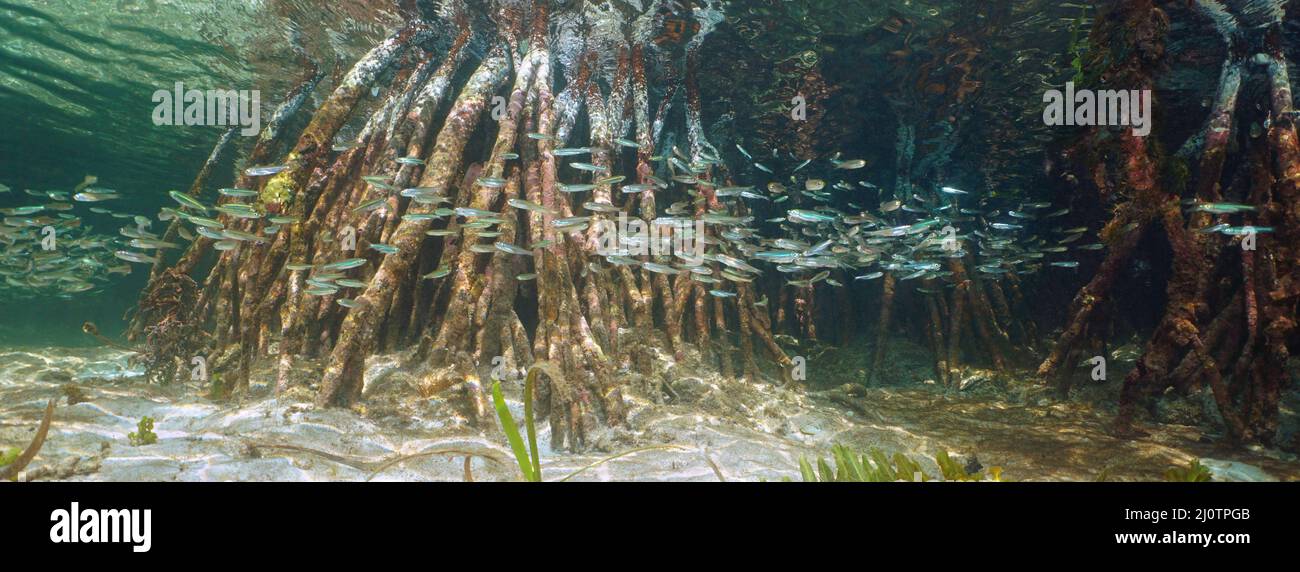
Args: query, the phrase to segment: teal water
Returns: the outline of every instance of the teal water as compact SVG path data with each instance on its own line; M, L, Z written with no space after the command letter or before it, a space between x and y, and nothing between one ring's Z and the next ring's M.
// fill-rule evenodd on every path
M154 91L182 82L191 89L260 90L266 115L300 77L299 53L329 65L345 66L386 34L384 26L398 17L363 0L339 2L239 2L128 0L8 0L0 2L0 126L0 183L13 189L0 195L0 209L34 203L23 189L70 191L88 175L99 177L96 186L118 190L122 197L113 203L117 210L151 216L168 203L167 190L187 190L224 129L220 127L156 126L152 120ZM0 288L0 345L78 345L95 343L80 332L82 321L94 321L106 335L114 335L123 327L122 316L135 302L146 275L139 268L128 276L116 276L106 288L61 297L55 292L19 296ZM80 203L74 213L98 233L115 234L124 221L90 211ZM229 186L238 155L230 153L212 184Z

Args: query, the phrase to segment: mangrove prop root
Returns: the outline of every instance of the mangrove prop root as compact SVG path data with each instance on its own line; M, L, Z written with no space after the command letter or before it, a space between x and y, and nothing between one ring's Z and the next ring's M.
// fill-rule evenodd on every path
M324 76L315 63L309 61L307 74L304 80L292 89L273 113L271 120L263 130L248 157L248 165L258 165L269 160L278 145L288 134L287 125L294 119ZM194 240L172 267L181 273L189 275L211 250L213 242L209 240ZM225 147L231 142L227 138L233 138L233 130L219 141L188 193L195 198L199 198ZM162 255L151 271L151 279L145 290L147 296L161 272ZM237 178L236 187L249 188L252 178L242 174ZM139 335L144 325L137 318L130 330L132 339ZM169 227L167 237L172 236L179 221L174 221Z
M958 284L953 293L953 301L950 312L950 330L948 335L947 362L946 366L948 385L953 386L958 385L961 377L960 362L961 347L960 342L966 295L969 289L969 281Z
M257 189L265 212L298 219L263 241L220 252L201 286L192 286L195 310L181 321L213 330L213 343L235 366L226 388L245 390L256 359L276 357L276 390L285 389L304 358L324 358L317 406L349 406L360 398L366 359L375 353L413 349L404 365L435 371L416 390L463 389L477 418L485 411L481 369L500 355L514 368L544 359L556 367L537 388L539 410L552 426L554 447L580 449L598 426L617 426L625 416L619 369L653 373L655 350L670 350L676 360L718 365L724 374L756 379L755 342L788 373L794 364L773 333L847 339L850 323L837 318L834 308L861 308L861 300L828 285L790 289L763 275L754 284L726 283L735 297L719 297L688 274L667 275L635 266L600 264L595 223L611 221L615 215L585 210L583 200L611 204L646 226L661 216L658 205L685 199L678 187L652 188L637 194L619 194L605 176L624 176L646 185L656 179L655 155L678 153L692 161L718 151L707 141L697 74L700 42L691 40L684 63L656 61L681 55L636 40L620 39L569 59L552 54L551 2L533 2L527 49L522 48L526 12L503 13L485 49L469 48L472 32L467 21L441 63L415 48L433 33L426 23L414 23L375 47L329 93L281 161L272 161L272 145L254 147L253 155L289 168L270 178L238 182ZM1011 310L1025 303L1015 284L965 274L964 261L956 260L952 294L900 295L893 272L884 277L872 375L883 376L891 327L931 338L937 376L947 385L959 384L963 342L969 358L984 352L999 369L1015 356L1013 345L1032 344L1031 323L1018 323ZM1144 183L1154 157L1126 169L1132 194L1111 223L1106 274L1073 309L1070 338L1057 347L1067 357L1088 338L1095 300L1104 296L1144 230L1170 214L1152 206L1161 193ZM571 145L591 147L591 163L604 173L586 195L560 192L559 182L577 176L554 153ZM745 205L719 202L713 185L733 185L725 166L704 161L694 215L717 212L748 216ZM309 282L326 264L350 257L367 261L346 274L367 286L312 296ZM334 139L363 110L370 115L350 149L334 152ZM200 239L173 268L186 277L211 249L211 240ZM1273 280L1259 267L1261 300L1286 287L1293 266L1282 266ZM892 314L924 303L930 324L891 324ZM1275 345L1281 322L1276 313L1260 313L1259 338ZM393 188L421 187L447 202L431 204L374 184L377 177ZM796 146L802 154L814 155L815 120L801 129ZM590 225L582 231L560 232L557 219L590 215ZM257 233L266 223L221 216L227 228ZM490 231L462 213L481 211L500 219ZM371 107L364 94L382 82L392 88ZM1221 344L1204 348L1203 362L1224 363ZM150 291L167 292L167 271L152 277ZM564 88L556 95L553 68L562 60ZM342 248L343 229L355 230L356 248ZM1265 370L1257 370L1258 394L1270 393ZM665 261L657 255L631 255L638 262ZM825 85L815 68L804 81ZM701 238L722 238L712 224ZM1139 229L1120 235L1117 229L1136 222ZM651 73L665 88L651 91ZM597 49L618 57L606 63ZM1225 325L1225 340L1238 330Z
M1152 403L1170 387L1186 392L1200 383L1211 391L1230 440L1270 443L1277 431L1278 401L1294 331L1300 254L1300 165L1287 64L1277 41L1281 23L1246 30L1231 14L1216 12L1212 3L1199 3L1229 43L1213 106L1201 130L1173 157L1165 155L1157 146L1124 133L1119 140L1122 198L1102 235L1110 250L1094 276L1071 303L1067 325L1050 355L1038 368L1045 379L1062 369L1068 371L1097 332L1090 332L1097 311L1144 234L1158 232L1170 246L1172 268L1165 287L1167 299L1160 321L1133 369L1124 380L1115 431L1124 437L1141 434L1132 427L1136 410ZM1123 58L1100 58L1113 84L1150 88L1162 51L1169 20L1148 0L1118 5L1094 27L1095 40ZM1207 204L1241 196L1254 208L1244 221L1277 230L1259 237L1257 249L1200 229L1230 220L1199 208L1186 215L1178 201L1186 195L1175 179L1156 179L1166 163L1196 153L1190 162L1196 167L1192 195ZM1255 108L1271 110L1268 137L1253 137L1237 150L1230 145L1240 112L1251 102L1238 99L1260 93L1243 88L1245 62L1237 41L1257 32L1264 35L1268 53L1251 61L1267 68L1269 104L1256 103ZM1227 154L1237 153L1246 158L1230 184L1222 188ZM1095 177L1103 197L1107 196L1104 174ZM1109 166L1097 163L1088 167L1103 174Z
M889 336L889 332L896 288L896 280L892 272L886 271L882 281L882 292L880 306L880 315L876 335L876 344L871 377L878 381L882 379L884 362L886 355L886 347Z
M382 311L388 306L394 285L412 267L425 233L431 225L429 220L404 220L394 234L392 245L399 249L396 253L386 256L363 294L357 298L357 306L345 319L326 368L317 400L318 405L348 405L359 397L362 384L361 378L366 353L370 350ZM453 180L470 133L487 107L489 96L505 81L508 62L503 53L497 53L484 61L458 97L427 162L428 166L420 186L447 189ZM411 210L415 212L427 212L433 209L421 206Z
M195 313L195 305L198 295L197 286L191 278L174 269L167 269L155 281L155 286L139 304L138 315L145 325L142 351L131 357L130 362L144 367L148 378L152 381L165 384L174 381L206 344L207 338Z

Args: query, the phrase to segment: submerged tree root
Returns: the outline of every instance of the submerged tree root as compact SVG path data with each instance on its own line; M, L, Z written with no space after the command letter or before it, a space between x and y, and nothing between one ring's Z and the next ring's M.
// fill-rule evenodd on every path
M1277 430L1279 388L1284 384L1299 291L1283 277L1297 273L1299 193L1300 165L1286 62L1276 44L1280 21L1248 31L1221 3L1208 2L1197 5L1219 28L1229 45L1213 106L1204 127L1179 154L1199 153L1190 201L1194 203L1242 202L1248 205L1244 226L1262 231L1239 240L1205 232L1206 227L1230 222L1230 214L1195 208L1185 215L1179 201L1186 196L1176 180L1158 176L1166 163L1184 159L1166 156L1147 141L1128 136L1122 137L1123 175L1129 200L1121 204L1103 234L1111 248L1104 263L1070 308L1070 321L1050 356L1039 367L1039 376L1067 379L1079 346L1087 339L1101 336L1094 317L1101 300L1108 296L1120 270L1132 257L1143 234L1158 228L1172 250L1172 265L1163 317L1131 373L1125 378L1115 432L1125 437L1143 434L1134 425L1136 410L1149 406L1170 387L1185 393L1201 386L1212 392L1229 440L1271 443ZM1094 43L1127 53L1130 57L1104 60L1111 81L1149 89L1169 24L1163 12L1147 2L1133 2L1113 10L1094 31ZM1270 100L1257 106L1271 111L1270 135L1245 142L1240 150L1244 166L1229 180L1223 180L1225 162L1236 126L1250 120L1237 117L1247 106L1237 100L1245 93L1243 51L1263 48L1251 65L1262 66ZM1214 296L1228 285L1234 296Z
M579 231L568 230L559 224L584 212L583 202L561 191L556 150L584 138L592 148L592 162L610 174L626 170L643 182L651 181L650 157L679 129L687 134L692 156L713 149L702 137L693 43L683 73L668 65L669 94L652 116L646 60L672 55L632 37L608 49L619 55L614 70L596 66L593 53L580 58L560 95L553 93L556 39L549 2L530 2L530 9L504 9L492 29L460 13L452 18L461 31L441 62L425 49L438 23L414 22L375 47L350 69L322 102L281 163L287 168L268 179L241 177L239 185L258 190L259 219L218 218L226 228L260 237L218 252L192 303L194 318L211 332L208 350L222 356L225 395L247 393L253 362L274 357L276 391L288 389L300 356L327 358L315 404L346 407L360 400L367 357L415 345L410 366L448 378L425 380L423 392L461 386L483 410L482 373L501 364L513 371L542 359L555 365L537 389L539 409L550 420L556 448L582 449L592 431L622 422L624 405L617 369L624 363L650 374L649 351L670 349L681 360L695 354L730 368L736 355L730 345L732 324L738 325L741 366L747 377L759 374L751 352L755 337L787 371L793 363L772 337L771 319L744 287L733 303L715 299L685 275L671 279L647 271L594 269L596 223L612 217L596 212ZM214 242L202 236L172 268L156 273L143 300L165 293L167 277L198 273ZM658 217L655 194L616 196L606 182L597 184L589 199L631 212L646 224ZM373 109L354 146L335 152L335 136L362 106L363 94L387 82L391 93ZM332 262L364 259L338 273L366 284L352 292L318 286ZM319 78L314 69L276 114L288 117L302 107ZM689 108L684 126L671 125L669 112L680 78L684 78ZM258 163L271 164L272 143L284 132L263 135L253 152ZM628 162L617 139L637 140L636 161ZM265 233L271 216L291 218L273 235ZM584 107L590 131L579 135L573 128ZM190 193L197 198L208 175L202 175ZM479 52L472 74L459 72ZM476 221L492 220L490 233ZM150 351L166 350L156 339Z
M624 421L626 372L653 375L655 355L757 380L763 373L754 353L765 353L787 380L802 361L780 346L789 334L827 341L853 333L835 309L863 304L825 284L786 285L765 277L714 292L687 272L663 270L673 256L633 251L614 265L599 243L599 227L621 217L648 227L668 212L689 216L753 216L741 201L720 201L713 187L733 182L707 139L698 80L700 45L712 24L678 47L646 43L644 34L602 35L553 25L592 7L538 1L511 4L487 22L457 15L451 48L440 61L429 43L450 25L415 21L373 48L334 85L281 161L272 161L284 132L279 126L255 145L252 156L287 168L270 178L241 177L239 185L257 189L260 219L219 216L226 230L256 235L212 256L214 240L199 237L174 266L155 270L132 329L137 337L146 331L148 302L194 274L192 312L179 320L204 330L146 340L146 352L187 359L196 344L234 359L224 375L229 396L247 392L254 362L274 359L276 391L286 390L303 358L325 358L315 405L346 408L361 400L368 357L413 348L405 365L426 374L420 391L465 390L475 422L490 423L483 384L490 371L518 371L539 360L555 365L535 390L539 410L553 430L553 447L581 451L597 433ZM1221 181L1246 64L1234 48L1201 141L1193 197L1161 176L1172 157L1149 139L1123 134L1104 146L1119 161L1092 160L1098 197L1117 203L1101 237L1109 249L1096 274L1073 298L1063 333L1037 371L1067 394L1077 359L1104 336L1103 305L1145 238L1163 237L1175 254L1164 317L1125 386L1120 426L1167 388L1211 387L1234 438L1266 440L1276 426L1277 398L1295 335L1295 305L1300 296L1300 168L1286 61L1265 34L1272 122L1268 136L1246 146L1253 175ZM1037 342L1016 277L996 278L977 271L974 257L958 251L947 260L955 288L914 295L891 269L881 279L870 376L879 382L887 368L888 342L899 329L930 340L937 379L959 388L963 366L1017 367ZM1089 64L1117 84L1142 89L1154 85L1168 21L1152 1L1123 2L1099 21L1092 45L1111 47ZM978 66L959 61L935 115L899 113L898 186L935 205L947 200L924 186L945 181L947 162L912 161L916 126L946 125L979 88ZM1238 256L1227 240L1198 232L1227 218L1183 213L1180 200L1217 201L1247 200L1255 209L1247 222L1278 229L1259 238L1259 252ZM320 75L312 68L301 89L291 94L276 117L291 115L308 102ZM696 188L653 184L674 174L663 158L689 162ZM811 157L816 120L797 127L796 148ZM353 146L336 152L336 137L352 120L363 124ZM556 158L558 149L592 155L581 170ZM802 76L821 100L825 86L815 65ZM647 186L643 193L614 192L622 178ZM716 241L726 233L710 224L699 239ZM389 95L370 105L364 94L387 86ZM198 197L210 173L201 173L190 194ZM919 324L895 319L918 307ZM270 216L292 219L270 234ZM634 26L650 29L657 21L647 13ZM713 258L701 266L718 275L723 265Z

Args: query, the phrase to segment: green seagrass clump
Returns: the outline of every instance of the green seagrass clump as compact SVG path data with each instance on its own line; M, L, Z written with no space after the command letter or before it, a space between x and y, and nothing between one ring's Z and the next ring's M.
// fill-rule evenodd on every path
M1213 480L1213 475L1211 471L1200 463L1199 459L1194 459L1185 467L1173 467L1165 471L1164 475L1164 479L1169 482L1209 482Z
M157 443L158 437L153 431L155 419L145 415L137 424L137 431L128 434L128 441L133 446L140 446L149 445Z
M816 467L804 457L800 459L800 471L803 482L891 482L895 481L922 482L933 480L916 461L899 452L890 457L874 447L867 454L858 454L841 445L834 445L831 459L817 458ZM940 470L943 481L1001 481L1002 468L991 467L986 474L983 470L969 472L962 465L951 459L946 451L940 451L934 459Z
M509 410L502 394L499 380L492 385L492 395L495 407L503 429L525 480L531 482L541 482L541 469L533 410L533 394L537 376L550 366L543 361L533 365L528 371L524 386L524 422L527 434L527 445L525 442Z
M0 467L11 464L18 458L22 451L17 447L8 447L10 448L0 449Z

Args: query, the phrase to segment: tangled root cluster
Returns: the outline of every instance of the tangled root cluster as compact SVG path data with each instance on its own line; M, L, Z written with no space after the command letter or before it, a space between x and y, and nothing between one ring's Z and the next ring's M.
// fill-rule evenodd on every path
M171 268L159 276L139 305L140 322L144 324L145 343L141 352L131 359L132 365L143 366L149 381L167 385L176 380L178 373L184 371L191 358L203 347L206 335L193 315L197 300L198 286L192 278Z

